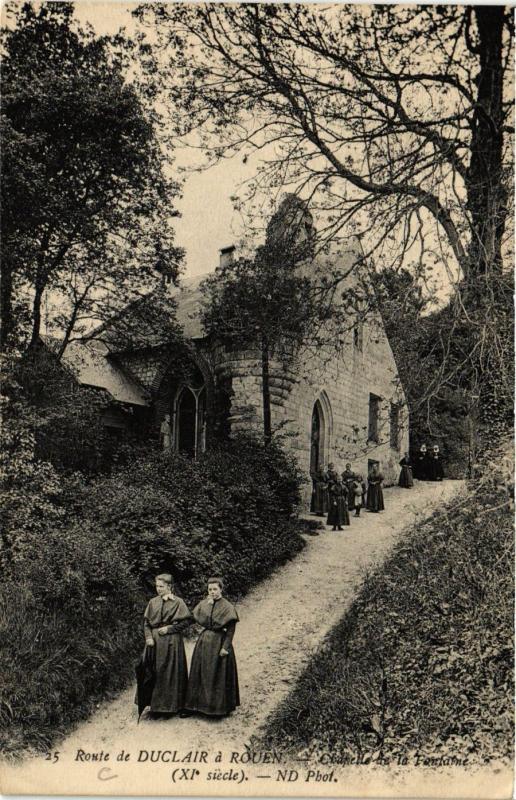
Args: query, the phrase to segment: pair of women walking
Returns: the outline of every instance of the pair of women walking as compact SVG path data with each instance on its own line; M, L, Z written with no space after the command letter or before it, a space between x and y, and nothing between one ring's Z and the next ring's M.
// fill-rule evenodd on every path
M196 712L210 716L225 716L240 704L236 661L232 643L238 616L235 607L222 595L223 581L218 577L209 578L207 586L207 596L194 609L192 614L182 599L174 594L172 576L166 573L156 576L156 596L149 601L144 616L145 647L137 669L138 683L137 701L140 713L148 704L153 714L180 714L183 718ZM182 633L195 621L203 628L193 652L189 676Z

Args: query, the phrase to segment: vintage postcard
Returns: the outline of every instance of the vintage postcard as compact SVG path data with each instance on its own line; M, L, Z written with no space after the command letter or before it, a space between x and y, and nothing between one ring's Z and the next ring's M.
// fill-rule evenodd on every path
M504 6L309 3L55 2L5 2L2 17L2 380L0 590L0 788L4 794L268 797L510 798L513 791L514 536L513 519L514 14Z

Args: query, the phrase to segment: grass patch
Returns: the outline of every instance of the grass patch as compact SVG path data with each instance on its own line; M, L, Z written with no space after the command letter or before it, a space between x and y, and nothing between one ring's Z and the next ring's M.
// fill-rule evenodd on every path
M377 753L387 758L420 754L468 757L469 763L511 758L513 738L513 510L506 483L490 476L462 497L437 512L399 544L384 566L368 578L348 613L330 633L292 691L268 722L262 744L289 753L304 751L312 755L329 750L346 758L366 753Z

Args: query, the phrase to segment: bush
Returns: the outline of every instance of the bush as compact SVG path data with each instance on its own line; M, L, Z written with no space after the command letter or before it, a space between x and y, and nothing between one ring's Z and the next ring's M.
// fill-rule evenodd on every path
M134 575L149 589L156 571L171 571L179 589L188 602L196 603L205 591L205 582L210 574L222 574L226 581L228 595L235 598L247 592L251 586L301 549L303 545L296 523L291 517L299 500L300 476L292 461L274 443L266 447L259 441L246 436L204 453L197 461L174 453L149 453L107 479L96 480L77 500L82 516L91 515L102 528L121 538Z
M0 641L2 684L0 699L0 746L5 753L16 752L29 744L44 750L73 721L82 717L96 700L122 687L133 673L134 659L141 637L141 611L144 598L126 563L120 541L100 529L80 522L71 527L49 528L41 538L36 549L17 561L0 587Z
M384 566L374 576L369 576L350 610L330 634L289 695L270 721L262 745L296 751L304 747L311 751L332 750L345 756L380 753L385 759L406 756L409 760L416 750L425 755L469 757L469 763L511 758L513 723L513 531L512 468L501 454L495 462L481 469L467 495L436 514L401 543Z
M16 366L16 378L22 389L31 418L32 428L35 438L35 451L39 460L49 462L60 472L69 472L79 470L87 474L106 472L116 463L120 456L121 443L107 431L102 422L102 417L107 408L117 407L119 413L125 416L130 428L132 415L119 404L114 404L106 391L78 385L69 369L58 362L50 349L40 347L37 352L26 355Z
M30 431L30 415L23 413L16 424L4 427L7 458L2 463L3 488L0 502L5 513L1 555L4 579L0 589L0 672L4 676L0 699L1 745L5 753L16 753L29 745L45 750L74 721L86 715L95 701L121 688L130 680L142 641L141 618L146 599L153 593L153 575L164 570L172 572L185 599L193 605L205 594L205 581L212 572L225 576L228 595L236 599L279 564L296 554L304 545L292 515L299 498L300 477L294 465L275 444L267 447L251 439L241 439L204 455L197 461L173 454L139 452L130 464L87 484L82 474L59 475L52 466L34 459L34 438Z

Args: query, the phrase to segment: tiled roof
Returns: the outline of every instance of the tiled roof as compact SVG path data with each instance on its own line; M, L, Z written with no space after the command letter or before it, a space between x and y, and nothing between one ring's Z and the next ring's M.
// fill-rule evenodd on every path
M141 406L149 406L149 401L143 389L136 384L109 356L108 348L103 343L85 343L77 341L70 344L63 355L63 363L74 375L76 379L80 384L104 389L117 401L124 403Z

